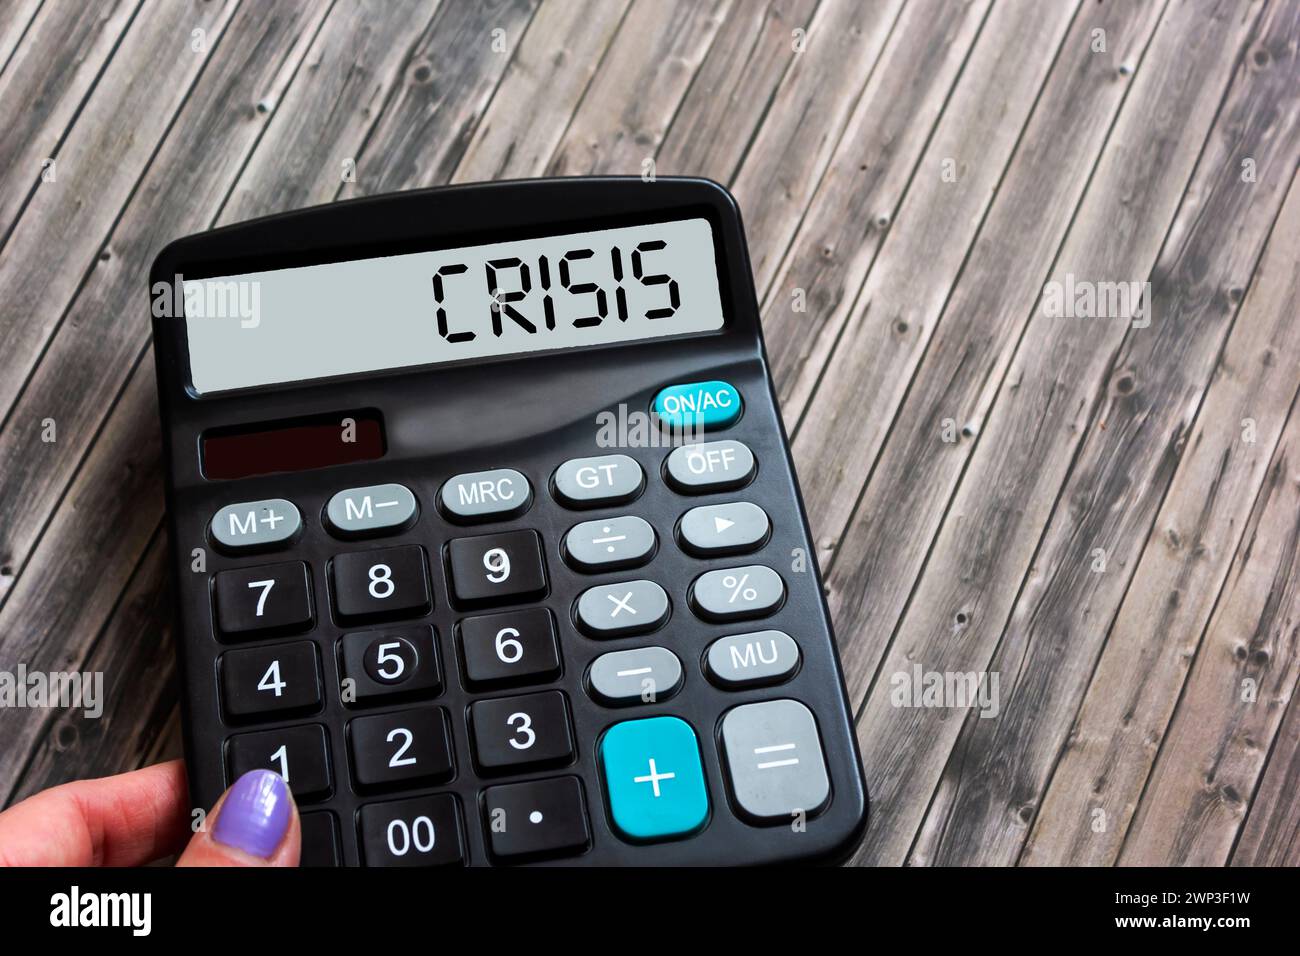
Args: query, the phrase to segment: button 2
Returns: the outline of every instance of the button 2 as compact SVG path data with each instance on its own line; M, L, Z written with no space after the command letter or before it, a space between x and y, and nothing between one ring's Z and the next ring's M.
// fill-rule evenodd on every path
M470 716L477 764L486 772L534 764L558 762L572 758L574 751L567 698L561 691L547 691L523 696L478 701L471 705Z
M233 782L249 770L270 769L280 774L290 786L295 800L302 801L327 794L331 786L327 739L324 726L313 724L253 733L240 734L230 738L227 745L229 781Z
M227 717L236 720L258 714L287 712L314 709L321 701L319 670L315 645L308 640L253 648L228 651L219 660L224 710Z
M601 638L616 637L651 631L657 628L667 619L669 612L668 598L663 588L655 582L647 580L636 580L627 582L590 588L578 598L576 613L578 625L591 636Z
M498 685L548 681L559 674L560 660L555 625L550 611L545 608L529 608L510 612L472 617L462 620L458 626L467 682L473 685Z
M735 439L688 444L677 448L666 458L667 482L677 491L688 494L699 494L737 488L747 483L754 473L754 456L747 446Z
M571 508L588 508L630 501L641 491L644 483L644 473L639 463L627 455L611 455L574 459L564 462L556 471L553 478L555 495L561 503Z
M831 794L819 736L813 715L805 705L795 700L783 699L739 706L727 712L722 721L721 736L735 802L742 814L757 822L789 822L793 814L800 811L812 815L824 806Z
M590 840L586 808L581 782L576 777L568 776L491 787L484 791L483 802L486 829L489 834L491 851L495 857L512 859L584 851Z
M216 574L214 585L218 625L220 630L226 634L302 629L310 625L313 617L307 565L299 561L224 571Z
M329 527L337 535L345 537L359 537L395 533L410 525L416 517L417 507L415 496L405 485L391 483L343 490L331 497L326 508L326 516Z
M651 646L602 654L592 664L587 675L591 696L601 703L611 706L656 702L673 696L681 688L683 672L679 659L665 647Z
M449 778L453 770L450 735L446 713L442 707L407 708L394 713L355 717L348 725L354 779L360 787L383 786L419 781L435 782Z
M359 817L360 840L364 862L367 866L435 866L461 863L465 857L457 801L449 793L407 799L368 804L361 807Z
M595 572L622 569L644 564L654 553L656 542L655 532L649 523L637 516L622 516L580 523L569 530L564 539L566 561L580 571Z
M276 498L227 505L218 510L211 522L211 535L218 545L230 551L249 551L268 548L291 539L301 529L301 516L296 506L288 500Z
M653 404L654 411L663 423L673 428L685 430L700 428L705 429L728 427L736 421L741 411L741 399L738 391L728 382L712 381L673 385L665 388L656 395Z
M697 739L694 732L686 722L677 717L662 716L622 722L611 727L601 740L600 753L612 820L619 833L628 840L651 841L692 833L703 826L708 817L709 805Z
M527 509L531 501L531 489L526 477L512 468L459 474L449 479L440 490L440 501L443 512L450 520L462 523L499 519L516 515Z
M535 531L525 530L451 540L448 547L453 594L462 603L519 601L538 596L546 590L546 580L540 537Z
M783 603L785 595L784 584L778 573L762 564L707 572L696 579L691 588L691 602L696 615L708 620L725 621L758 617L771 613Z
M686 512L680 520L678 533L682 549L698 556L734 554L756 550L767 542L771 528L767 513L756 505L746 501L697 507Z
M426 560L423 548L414 545L336 555L332 561L332 570L335 607L341 618L353 620L416 616L426 613L431 605Z

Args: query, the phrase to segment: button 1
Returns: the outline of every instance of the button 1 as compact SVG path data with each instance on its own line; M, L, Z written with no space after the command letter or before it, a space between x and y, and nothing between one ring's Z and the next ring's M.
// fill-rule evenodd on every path
M359 827L363 861L368 866L431 866L463 863L464 854L458 807L455 798L447 793L364 805L360 808Z
M605 653L592 663L588 673L588 683L592 697L602 704L614 706L656 702L672 697L681 688L683 671L679 659L667 648L656 646Z
M490 787L484 791L483 800L486 826L493 855L502 858L536 857L544 855L577 853L586 849L590 840L585 800L581 783L576 777L568 776Z
M496 469L484 471L465 473L454 476L445 483L439 493L442 510L450 520L462 523L491 520L517 515L527 509L531 501L531 488L526 477L514 469Z
M627 455L617 454L569 460L560 465L554 476L555 495L560 502L572 508L588 508L628 501L635 497L643 487L644 473L639 463Z
M691 588L691 603L696 614L705 619L723 621L760 617L770 613L780 606L785 596L784 584L777 572L765 566L753 565L707 572L696 579Z
M268 548L290 540L301 529L301 516L296 506L288 500L275 498L226 505L217 511L211 522L211 533L218 545L230 551L248 551Z
M706 657L706 672L715 685L728 689L777 683L793 674L800 661L800 651L794 640L783 631L767 630L724 637L710 644Z
M345 537L361 537L395 533L409 526L415 520L417 509L416 498L405 485L391 483L343 490L331 497L326 508L326 516L329 527L337 535Z
M742 814L757 822L789 822L793 813L801 811L810 815L820 810L829 798L830 788L817 727L811 711L799 701L783 699L739 706L727 712L722 721L722 743L735 802Z
M325 811L310 812L300 815L301 841L300 867L306 868L329 867L338 867L343 864L339 848L339 835L337 821L333 813Z
M222 571L215 576L214 586L218 627L224 634L242 634L253 632L301 630L311 625L313 617L308 568L304 562L299 561Z
M663 588L655 582L647 580L635 580L590 588L579 597L577 604L577 619L579 626L592 637L606 638L648 632L658 627L667 619L669 612L668 598Z
M227 744L229 779L231 783L247 772L257 769L268 769L279 773L290 787L295 800L299 802L328 794L331 784L327 737L324 727L318 723L236 735L230 738Z
M453 771L450 734L446 713L442 707L426 706L389 713L354 718L348 725L353 775L360 787L385 786L415 782L436 782L450 778Z
M321 701L319 670L315 645L308 640L253 648L234 650L222 654L219 661L224 709L227 718L236 720L258 714L281 713L314 709Z
M707 429L727 427L736 421L741 411L741 401L739 392L727 382L713 381L673 385L665 388L656 395L653 404L654 411L663 423L673 428L685 430L700 428Z
M464 603L505 603L531 599L545 593L546 581L540 536L532 529L454 539L448 545L452 591L457 601Z
M570 728L568 702L561 691L546 691L522 696L477 701L471 705L470 716L476 761L485 772L515 768L525 765L566 761L573 756L574 748Z
M746 501L697 507L686 512L679 523L678 532L683 549L698 556L733 554L757 550L767 541L771 528L767 514L756 505Z
M677 717L661 716L615 723L604 735L600 744L601 761L613 822L620 834L630 840L652 841L694 832L707 821L709 804L696 734L686 722Z
M666 459L667 482L677 491L688 494L700 494L736 488L746 484L754 474L755 462L753 454L745 444L731 440L687 444L675 449Z
M564 539L566 561L579 570L590 572L608 571L633 567L647 562L655 551L656 535L650 524L638 516L621 516L580 523L569 530Z
M514 611L466 618L458 626L467 682L473 685L500 685L547 681L559 675L560 659L554 619L547 608L528 608Z
M335 607L340 617L353 620L416 616L426 613L431 605L426 560L423 548L415 544L392 548L340 554L331 559Z
M350 681L351 697L345 696L345 704L367 704L377 699L402 695L436 695L441 689L441 676L434 629L426 625L400 628L389 628L345 634L339 643L343 676Z

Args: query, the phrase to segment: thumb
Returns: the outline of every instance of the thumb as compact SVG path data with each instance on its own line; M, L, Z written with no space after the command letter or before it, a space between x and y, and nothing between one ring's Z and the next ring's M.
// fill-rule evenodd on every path
M194 836L177 862L177 866L260 866L295 867L299 864L300 846L300 826L298 813L288 787L281 776L270 770L258 769L242 775L221 798L202 827Z

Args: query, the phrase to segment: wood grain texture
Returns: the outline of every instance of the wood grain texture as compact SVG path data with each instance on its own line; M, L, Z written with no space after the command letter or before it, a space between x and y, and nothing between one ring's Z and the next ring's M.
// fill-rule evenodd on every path
M27 33L36 15L42 6L42 0L14 0L0 6L0 83L7 81L7 71L14 55Z
M1294 867L1300 864L1300 802L1294 798L1300 790L1300 747L1295 746L1300 737L1300 694L1293 688L1286 716L1273 744L1266 773L1250 805L1249 814L1231 861L1232 866L1281 866Z

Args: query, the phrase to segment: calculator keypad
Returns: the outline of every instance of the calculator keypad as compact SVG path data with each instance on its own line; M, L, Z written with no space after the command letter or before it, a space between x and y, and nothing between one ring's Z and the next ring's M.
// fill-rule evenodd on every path
M476 701L469 709L476 762L483 771L490 772L532 765L566 761L574 755L567 697L560 691L548 691L520 696Z
M331 776L326 729L318 723L266 731L239 734L230 738L227 746L228 778L231 783L250 770L268 769L279 773L288 783L296 800L300 802L327 795L331 788Z
M276 715L314 709L321 703L320 677L315 645L308 641L226 651L219 659L224 709L231 720L239 720L258 715Z
M455 539L448 545L451 585L455 599L463 604L508 603L531 599L543 593L546 587L546 577L540 537L535 531L526 530Z
M307 565L300 561L222 571L216 575L214 587L218 625L222 634L244 637L255 633L305 629L313 622L311 593Z
M340 554L333 558L332 567L335 610L343 620L374 620L386 618L419 616L427 612L431 603L425 552L421 546L410 545L392 548Z

